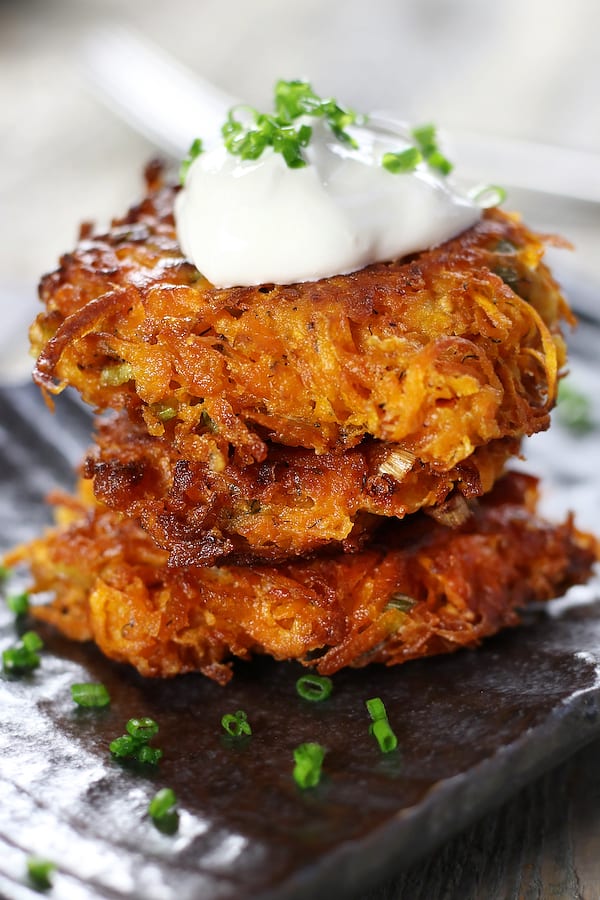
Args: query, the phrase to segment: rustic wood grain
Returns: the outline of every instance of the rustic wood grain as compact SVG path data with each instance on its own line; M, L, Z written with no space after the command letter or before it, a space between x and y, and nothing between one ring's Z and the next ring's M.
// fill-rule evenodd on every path
M362 896L361 900L547 900L598 900L600 896L600 741L595 741L558 767L531 784L495 812L489 814L443 846L439 851Z

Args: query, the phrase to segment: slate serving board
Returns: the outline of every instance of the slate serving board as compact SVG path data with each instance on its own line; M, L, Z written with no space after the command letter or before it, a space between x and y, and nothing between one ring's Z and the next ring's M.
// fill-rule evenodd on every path
M17 899L36 896L24 875L26 857L33 852L55 861L53 898L143 898L147 900L201 900L212 898L288 900L321 896L351 897L422 856L533 778L600 733L600 587L597 581L546 611L530 612L524 627L489 640L481 650L417 662L392 670L376 667L336 675L334 694L325 704L310 705L295 695L299 666L262 661L237 665L235 679L224 689L196 675L163 682L144 680L128 668L106 661L93 646L72 644L48 629L39 629L46 643L41 668L27 677L0 679L0 895ZM41 499L50 488L72 484L72 471L89 436L90 417L74 397L59 397L54 418L46 411L35 389L30 385L0 390L0 544L5 548L38 532L49 518ZM543 469L549 481L549 504L557 510L576 505L584 521L598 514L597 436L574 437L558 427L531 444L532 471ZM158 721L164 758L156 770L137 769L113 761L107 747L131 716L150 716ZM291 777L293 748L308 739L326 745L325 778L315 790L301 792ZM381 695L400 741L400 751L383 756L369 735L364 700ZM145 812L151 796L162 786L173 787L179 799L180 823L175 835L159 833ZM594 389L600 377L595 355L599 331L589 322L574 343L573 373ZM102 680L113 696L110 709L86 712L73 706L69 688L74 681ZM222 714L244 708L253 724L253 738L241 743L227 741L219 727ZM0 606L0 650L14 642L19 624Z

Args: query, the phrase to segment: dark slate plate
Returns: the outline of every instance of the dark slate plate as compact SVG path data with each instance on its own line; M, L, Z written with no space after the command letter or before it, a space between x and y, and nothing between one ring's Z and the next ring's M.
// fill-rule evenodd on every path
M108 662L91 646L72 645L49 630L42 631L47 647L40 670L22 679L0 679L0 895L17 899L35 896L24 878L25 858L35 852L57 863L52 896L65 899L142 897L146 900L265 899L353 896L422 855L600 733L600 585L588 589L579 589L548 612L531 612L524 627L489 640L481 650L413 663L391 671L378 667L336 675L334 695L323 705L310 705L295 695L298 666L263 661L237 665L234 681L225 690L196 675L165 682L146 681L127 668ZM49 518L41 498L52 487L72 483L72 470L89 435L89 417L74 397L60 397L55 417L46 412L33 386L0 390L0 541L4 547L35 534ZM548 477L547 503L557 512L573 506L588 527L598 510L597 435L575 438L558 426L530 445L531 467ZM112 761L107 746L132 716L151 716L159 722L164 759L156 771L137 770ZM310 739L327 746L326 775L318 788L302 793L291 779L293 747ZM600 332L588 323L574 345L573 376L599 397L600 370L594 354ZM369 735L364 700L381 695L401 743L401 751L383 756ZM172 786L180 800L180 830L171 836L158 832L146 815L148 801L161 786ZM83 711L72 706L69 684L87 679L105 682L114 701L107 711ZM221 714L245 708L253 725L253 737L245 743L228 743L220 729ZM0 649L14 641L17 625L3 607L0 616Z

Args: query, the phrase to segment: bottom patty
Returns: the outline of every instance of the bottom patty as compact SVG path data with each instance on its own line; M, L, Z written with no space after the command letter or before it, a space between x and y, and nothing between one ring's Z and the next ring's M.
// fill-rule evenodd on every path
M233 657L248 659L254 654L268 654L278 659L295 659L327 676L347 666L360 667L374 661L392 665L414 658L475 646L482 638L519 622L517 609L530 602L547 600L588 579L598 550L594 538L576 531L571 518L556 526L536 516L536 479L511 472L483 500L473 502L473 515L454 529L418 513L403 521L390 522L374 544L353 555L341 553L274 565L203 567L168 567L168 557L134 521L95 505L90 498L61 498L56 529L11 553L7 563L27 562L31 566L34 592L54 592L51 604L33 607L33 614L77 640L94 640L108 657L134 665L144 676L169 676L197 670L223 684L231 678Z

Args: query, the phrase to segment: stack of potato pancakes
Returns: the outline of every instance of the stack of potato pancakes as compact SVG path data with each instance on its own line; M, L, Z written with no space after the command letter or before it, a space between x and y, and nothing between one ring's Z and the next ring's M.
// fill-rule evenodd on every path
M70 384L98 411L95 445L83 463L79 498L58 497L58 527L11 555L31 565L35 591L53 591L55 601L34 611L75 639L93 639L108 656L134 664L144 675L167 676L196 669L224 684L231 676L231 659L259 653L302 662L325 674L375 661L391 664L478 643L482 637L518 621L516 609L529 602L547 600L589 577L595 554L595 540L576 531L571 520L556 526L536 517L536 479L504 470L524 436L548 428L565 351L559 323L573 317L542 260L543 243L514 217L491 209L475 227L437 248L346 275L310 283L215 289L181 253L172 216L176 187L165 183L159 165L150 165L145 200L102 234L84 225L78 246L41 284L42 312L30 331L37 360L34 379L46 392L57 393Z

